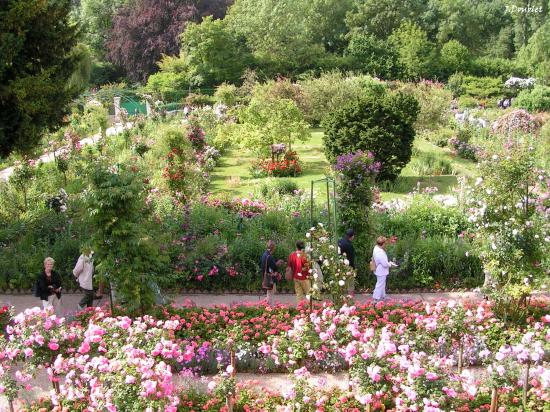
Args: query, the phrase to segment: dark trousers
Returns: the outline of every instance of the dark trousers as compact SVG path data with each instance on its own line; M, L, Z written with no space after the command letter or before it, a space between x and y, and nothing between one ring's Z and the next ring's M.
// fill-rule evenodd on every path
M84 295L82 299L81 299L79 303L80 307L85 308L93 306L94 291L81 288L81 289L84 293Z

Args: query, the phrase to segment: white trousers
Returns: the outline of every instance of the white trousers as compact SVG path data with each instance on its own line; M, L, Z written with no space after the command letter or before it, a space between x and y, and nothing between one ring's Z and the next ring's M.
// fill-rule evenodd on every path
M382 275L384 276L376 276L377 280L375 288L373 294L373 298L376 300L384 299L386 296L386 283L387 275Z
M61 299L60 299L54 294L49 296L47 302L46 300L42 300L43 309L45 309L49 307L53 307L55 315L61 318L63 315L62 310Z

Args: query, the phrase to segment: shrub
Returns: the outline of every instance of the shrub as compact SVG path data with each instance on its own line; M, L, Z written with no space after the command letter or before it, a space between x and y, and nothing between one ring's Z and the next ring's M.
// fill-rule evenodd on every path
M285 195L294 195L299 189L297 183L291 180L287 179L276 179L262 182L259 191L263 198L270 198L274 195L284 196Z
M453 96L453 97L457 97L461 96L464 92L464 75L461 71L450 76L447 83L446 87L452 92Z
M399 238L442 237L447 237L452 239L456 239L458 235L469 230L471 225L468 221L466 214L458 207L446 207L435 201L425 196L415 196L410 206L401 211L393 211L386 213L376 213L372 216L374 220L375 232L384 234L387 236L394 235Z
M550 111L550 86L545 86L540 85L530 90L522 90L512 104L516 107L523 108L531 112Z
M217 87L214 94L214 98L217 103L223 104L229 107L233 107L239 102L238 89L234 84L223 83Z
M427 140L435 145L440 147L444 147L448 145L448 140L456 134L456 131L450 128L440 128L433 131L423 133L422 136Z
M499 134L509 137L516 133L528 134L537 132L540 127L540 123L538 119L530 114L526 110L518 109L504 115L491 124L491 132Z
M256 83L252 92L252 97L261 100L276 100L285 99L293 101L303 114L306 119L311 118L311 112L310 101L305 94L302 86L297 83L292 83L290 79L282 78L280 77L275 80L272 80L265 83Z
M385 85L369 76L351 76L343 74L339 72L323 73L319 78L308 78L297 82L303 89L305 97L309 103L310 110L306 115L306 119L310 124L315 126L321 123L325 116L333 112L344 105L368 95L382 96L385 92Z
M166 269L164 256L157 238L152 230L153 226L149 221L150 211L145 202L147 188L143 181L143 177L125 165L119 165L107 167L100 163L90 171L90 190L87 194L87 207L90 212L91 242L96 258L100 262L96 267L97 272L106 277L116 289L120 302L125 304L131 312L143 314L154 303L153 284L157 275Z
M526 77L528 72L526 66L521 64L516 60L512 60L503 58L487 57L481 57L473 60L470 65L469 73L475 76L484 77L503 77L507 78L511 76Z
M454 137L450 139L448 143L451 148L453 153L461 158L476 161L478 152L481 151L479 147L469 143L466 141L460 139L460 137Z
M220 129L216 139L222 142L235 144L246 150L251 151L260 157L264 158L271 155L271 144L285 144L287 150L291 150L292 144L297 140L306 141L310 136L309 128L302 113L293 100L273 98L264 96L254 96L248 105L240 107L237 111L239 122L235 124L227 124Z
M441 83L429 81L423 81L418 83L404 83L400 90L412 94L420 104L420 110L415 125L416 130L434 130L448 123L451 101L451 93L445 89Z
M184 102L186 105L194 107L199 107L203 106L212 105L216 102L214 98L213 97L206 94L198 93L190 93L186 98L185 96Z
M476 98L469 96L460 96L458 100L459 106L462 108L476 108L479 106L479 102Z
M432 237L427 239L406 238L389 247L388 254L399 263L399 267L392 272L388 279L390 288L445 287L479 287L483 280L483 270L479 258L470 254L470 246L459 240L447 238Z
M503 94L503 82L501 78L491 77L486 77L464 76L463 83L464 93L469 96L479 98L486 99L486 98L498 96Z
M191 141L187 136L189 132L186 128L175 125L162 126L157 132L159 143L155 149L161 159L165 160L162 175L165 180L167 185L174 195L182 200L186 199L188 200L201 191L203 182L194 163L195 157Z
M470 60L470 53L467 47L463 45L457 40L451 40L446 42L441 49L441 54L440 59L443 71L448 74L455 73L459 71L467 71Z
M475 225L477 251L483 262L484 270L486 274L485 285L498 304L512 302L519 304L534 290L547 282L548 260L544 258L550 253L547 240L550 229L548 222L550 206L547 194L550 178L547 172L537 167L533 155L530 141L507 142L500 152L484 159L480 167L480 177L473 187L467 188L468 199L466 204L470 219Z
M410 160L415 132L413 126L419 112L419 105L414 97L399 92L382 97L374 97L370 96L348 104L330 114L324 122L325 132L323 139L327 158L330 162L334 162L338 156L356 151L373 152L375 161L381 162L382 167L378 176L380 180L395 180L401 170Z
M352 227L358 233L366 233L368 230L368 225L369 221L368 217L373 198L372 187L375 177L381 168L380 163L375 161L372 153L365 153L361 151L356 151L358 152L345 154L338 157L333 167L338 176L338 188L339 218L342 231Z

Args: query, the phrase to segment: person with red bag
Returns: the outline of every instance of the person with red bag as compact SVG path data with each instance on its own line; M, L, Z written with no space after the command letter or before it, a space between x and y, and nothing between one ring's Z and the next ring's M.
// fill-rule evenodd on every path
M303 241L300 240L296 242L296 250L289 255L287 266L286 275L287 280L293 279L294 283L294 289L295 287L297 306L302 301L310 298L309 296L311 285L309 275L310 265L305 252L304 251L305 245Z

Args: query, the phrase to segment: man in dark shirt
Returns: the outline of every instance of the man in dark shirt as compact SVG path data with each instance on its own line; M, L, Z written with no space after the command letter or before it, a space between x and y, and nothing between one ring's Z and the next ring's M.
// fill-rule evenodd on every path
M339 253L344 256L349 262L349 266L355 269L355 254L354 247L352 243L355 234L353 229L348 229L344 237L338 241ZM354 279L350 277L347 287L349 293L354 293Z
M276 284L281 277L278 271L278 267L283 265L284 261L280 260L276 262L273 256L275 249L275 243L270 239L267 244L267 248L260 260L260 267L262 275L262 289L266 290L266 298L268 305L272 305L274 295L276 292Z

